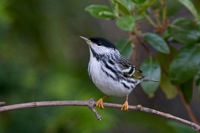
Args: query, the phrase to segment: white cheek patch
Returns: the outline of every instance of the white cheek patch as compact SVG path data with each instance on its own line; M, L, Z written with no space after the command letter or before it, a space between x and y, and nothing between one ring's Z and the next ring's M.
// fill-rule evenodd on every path
M102 54L109 54L115 52L116 52L116 50L111 48L107 48L103 46L99 46L96 44L91 44L90 46L96 53L101 55Z

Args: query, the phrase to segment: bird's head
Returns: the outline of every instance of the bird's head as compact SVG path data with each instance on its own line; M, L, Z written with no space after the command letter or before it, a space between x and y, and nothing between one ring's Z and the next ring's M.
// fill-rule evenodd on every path
M103 38L99 37L85 38L87 37L79 36L83 39L84 39L89 46L90 50L92 53L93 54L102 55L114 53L118 53L118 51L115 46L114 44L107 40Z

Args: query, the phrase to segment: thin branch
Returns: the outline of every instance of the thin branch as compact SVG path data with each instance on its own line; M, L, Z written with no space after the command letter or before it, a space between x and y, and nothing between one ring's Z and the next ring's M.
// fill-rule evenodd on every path
M147 13L142 14L144 15L144 16L150 24L154 27L156 27L156 24L148 14L147 16Z
M84 106L89 107L99 121L100 119L101 121L101 117L98 113L95 108L96 104L96 103L91 97L91 99L84 101L51 101L33 102L25 103L9 105L1 106L0 108L0 112L2 112L14 110L29 108L39 107L52 106ZM148 113L150 113L164 117L170 119L175 120L179 122L183 123L192 127L197 131L200 131L200 125L197 124L181 118L174 116L170 114L159 111L145 107L139 106L129 106L129 110L136 110ZM121 104L105 103L104 104L105 107L117 108L121 108L122 105Z
M195 116L192 111L189 105L186 101L183 94L178 86L177 85L177 89L180 96L181 101L182 101L185 108L188 114L188 115L192 122L197 123L198 123L197 118L196 120Z

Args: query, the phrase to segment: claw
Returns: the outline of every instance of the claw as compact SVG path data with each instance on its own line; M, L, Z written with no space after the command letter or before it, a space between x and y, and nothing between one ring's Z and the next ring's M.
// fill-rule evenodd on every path
M129 105L127 99L122 106L121 109L123 111L128 111Z
M101 98L96 102L96 106L100 108L101 109L105 108L104 107L103 104L103 100L109 97L110 96L105 96Z
M103 98L101 98L96 102L96 106L100 108L101 109L103 109L104 108L103 103Z
M128 94L126 97L126 101L124 103L121 108L122 111L128 111L129 106L128 101Z

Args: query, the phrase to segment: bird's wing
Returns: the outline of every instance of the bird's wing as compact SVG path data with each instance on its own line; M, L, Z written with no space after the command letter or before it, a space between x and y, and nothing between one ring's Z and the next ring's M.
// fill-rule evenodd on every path
M117 60L117 66L121 69L124 76L127 77L131 77L137 79L141 79L145 77L142 75L142 71L138 69L127 60L123 57L121 57L121 58Z

